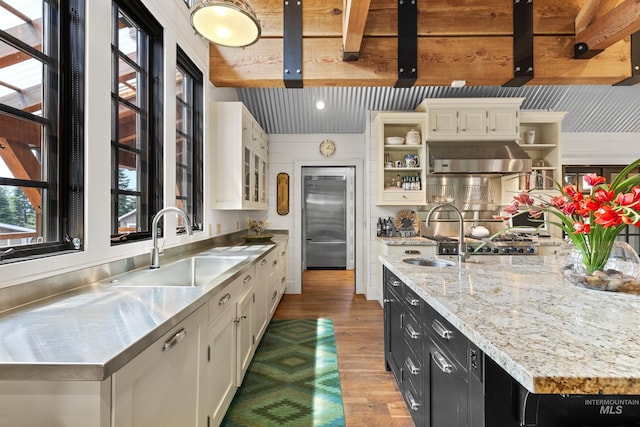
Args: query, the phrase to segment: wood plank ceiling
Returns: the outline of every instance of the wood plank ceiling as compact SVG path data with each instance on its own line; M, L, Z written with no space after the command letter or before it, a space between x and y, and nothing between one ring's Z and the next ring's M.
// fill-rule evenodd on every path
M470 86L501 86L514 79L514 2L533 1L533 59L534 77L526 83L533 85L597 84L615 84L632 76L631 49L631 35L640 29L640 3L634 0L417 0L417 77L414 86L449 86L453 80L465 80ZM398 0L302 0L302 78L304 87L356 86L393 86L398 79ZM283 87L283 0L253 0L252 4L262 24L262 37L255 45L240 49L210 45L210 80L218 87ZM576 60L575 49L576 43L583 43L588 54Z

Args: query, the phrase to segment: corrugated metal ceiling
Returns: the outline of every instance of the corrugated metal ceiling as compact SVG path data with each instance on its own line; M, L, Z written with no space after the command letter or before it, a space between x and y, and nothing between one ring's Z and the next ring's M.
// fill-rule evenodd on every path
M269 134L297 134L364 133L367 111L396 110L413 110L424 98L489 97L525 97L522 109L531 109L568 112L563 122L563 132L640 132L640 85L630 87L595 85L572 86L470 87L455 88L449 87L417 87L407 88L375 87L318 87L298 89L274 88L237 88L238 96ZM320 99L325 101L326 109L320 112L314 108L315 102Z

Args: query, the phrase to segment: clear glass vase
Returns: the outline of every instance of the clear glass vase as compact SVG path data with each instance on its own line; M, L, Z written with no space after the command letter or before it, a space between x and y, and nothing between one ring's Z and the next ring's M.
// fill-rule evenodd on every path
M633 248L626 242L619 241L604 243L601 250L606 251L611 247L611 253L603 268L590 274L584 264L583 259L583 254L575 247L571 241L566 241L557 253L557 260L564 280L568 282L585 288L606 291L625 291L636 293L640 290L637 280L640 275L640 258Z

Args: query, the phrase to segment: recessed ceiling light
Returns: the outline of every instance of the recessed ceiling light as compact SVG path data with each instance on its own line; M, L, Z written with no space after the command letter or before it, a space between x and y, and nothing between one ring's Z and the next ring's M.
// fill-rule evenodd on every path
M325 102L322 100L317 100L315 104L316 109L320 110L324 110L326 106Z

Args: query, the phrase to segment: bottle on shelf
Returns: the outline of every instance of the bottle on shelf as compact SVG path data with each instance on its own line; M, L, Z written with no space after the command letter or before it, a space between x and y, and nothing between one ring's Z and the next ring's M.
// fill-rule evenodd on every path
M384 225L385 231L385 235L388 237L392 236L392 220L390 216L387 221L386 219L385 222L385 227Z
M377 222L376 231L377 236L382 236L383 232L383 228L382 219L379 217Z

